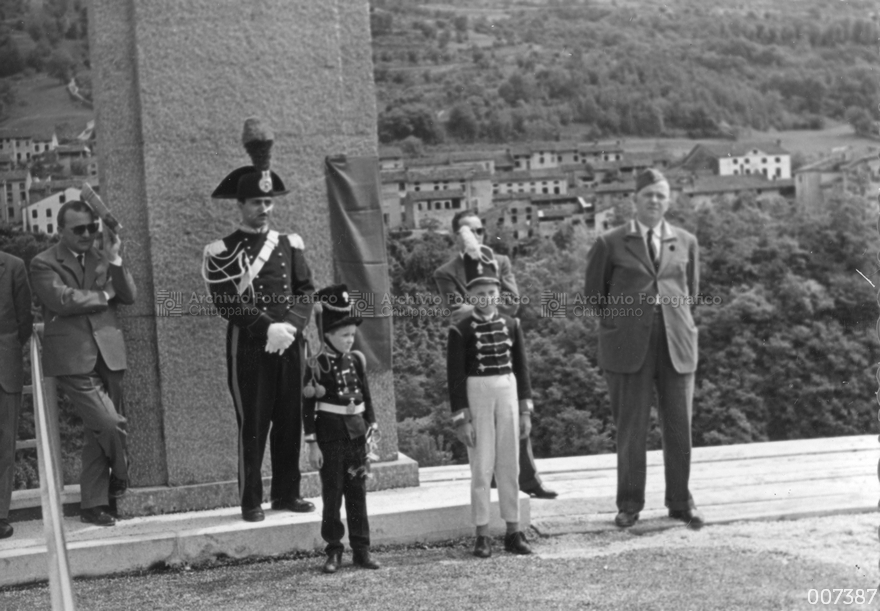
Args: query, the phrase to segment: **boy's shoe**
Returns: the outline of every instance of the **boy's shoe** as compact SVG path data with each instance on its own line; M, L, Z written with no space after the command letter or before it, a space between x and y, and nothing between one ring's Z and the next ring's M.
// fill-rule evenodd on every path
M504 541L505 550L512 553L524 555L531 554L532 551L523 532L517 530L517 532L506 534Z
M371 554L369 550L362 550L358 551L353 551L353 563L363 568L374 570L381 568L379 563L372 559Z
M0 539L10 538L13 534L14 530L12 526L7 519L0 519Z
M315 510L314 504L301 498L297 498L291 501L273 500L271 506L273 510L288 510L292 512L303 513L311 512Z
M87 508L83 508L80 513L81 521L83 522L105 527L114 526L116 522L115 518L102 507Z
M624 528L632 527L639 518L639 512L632 513L621 511L615 516L615 523L617 527Z
M701 529L704 524L704 519L702 513L695 508L691 509L685 510L670 510L668 515L671 518L685 522L688 527L695 530Z
M489 558L491 555L491 547L489 537L485 536L478 536L477 535L473 552L473 555L480 558Z
M250 522L257 522L265 520L265 515L263 510L260 506L255 508L247 509L242 509L242 520Z
M342 552L336 552L328 555L322 569L323 573L335 573L342 564Z

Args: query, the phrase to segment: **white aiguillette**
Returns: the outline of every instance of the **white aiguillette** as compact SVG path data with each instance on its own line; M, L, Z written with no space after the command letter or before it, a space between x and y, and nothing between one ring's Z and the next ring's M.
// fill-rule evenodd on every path
M106 206L101 198L87 182L83 182L81 189L81 198L92 207L107 227L113 231L118 233L123 227Z

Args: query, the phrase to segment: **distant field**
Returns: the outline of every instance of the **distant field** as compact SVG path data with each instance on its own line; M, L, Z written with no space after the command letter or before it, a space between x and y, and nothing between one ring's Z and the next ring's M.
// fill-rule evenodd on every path
M836 147L853 147L858 149L873 146L880 148L880 141L856 136L849 124L832 124L829 120L829 127L822 130L800 130L761 132L753 130L746 135L740 137L741 141L769 142L781 141L781 146L792 153L802 153L807 161L827 155ZM716 139L660 138L628 138L620 137L620 142L627 150L644 151L663 149L676 156L686 154L697 144L725 141ZM568 135L573 139L578 139L579 126L575 126ZM614 140L614 138L603 138L602 141Z
M70 99L65 87L57 80L42 74L37 74L30 77L12 78L17 100L11 110L9 119L0 124L0 129L12 128L35 131L56 128L59 138L72 137L81 132L88 121L94 119L94 110L77 104Z

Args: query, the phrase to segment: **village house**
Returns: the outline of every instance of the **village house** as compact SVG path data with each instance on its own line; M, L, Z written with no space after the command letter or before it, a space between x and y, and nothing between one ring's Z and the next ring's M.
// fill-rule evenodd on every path
M506 234L519 241L535 237L548 238L553 236L563 225L582 226L589 231L596 230L594 204L575 194L551 195L520 193L495 196L493 208L479 215L491 236Z
M849 149L835 152L832 156L798 168L795 172L794 184L797 202L804 208L810 210L823 210L831 194L850 193L874 199L880 189L880 155L875 147L870 147L864 153L858 154Z
M517 171L505 173L497 173L492 179L492 195L501 195L511 193L557 194L565 194L568 190L568 180L565 173L557 168L545 170Z
M404 205L407 194L456 190L464 194L465 201L469 209L480 210L488 209L492 204L492 184L489 172L478 166L465 166L459 167L447 166L443 168L416 169L381 173L381 196L384 222L390 228L403 227L413 227L410 223L412 219Z
M753 143L739 142L704 144L698 144L693 148L679 165L680 168L693 173L712 174L719 176L752 175L761 175L770 180L791 180L791 155L778 143Z
M773 197L786 197L790 198L794 196L794 181L790 179L769 180L762 175L737 175L735 176L699 176L676 182L672 186L672 195L680 200L686 201L696 208L711 204L719 198L723 200L731 200L745 193L754 193L758 201Z
M468 207L466 193L460 189L445 189L447 190L413 192L407 193L403 201L403 219L402 226L411 229L431 228L436 229L445 229L451 226L452 219L456 213Z
M32 181L32 176L28 170L12 170L0 172L0 220L5 223L12 224L21 224L22 211L29 201L29 191Z
M35 157L58 147L58 142L56 134L52 132L34 134L25 130L11 129L0 130L0 154L10 156L16 164L26 164Z

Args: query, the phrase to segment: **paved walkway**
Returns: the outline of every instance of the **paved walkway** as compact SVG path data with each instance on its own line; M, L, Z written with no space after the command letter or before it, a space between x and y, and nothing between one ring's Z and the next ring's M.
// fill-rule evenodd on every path
M874 435L728 446L694 449L691 490L709 525L742 520L777 520L822 515L876 511L880 490L877 473L880 444ZM255 524L241 522L237 508L137 518L120 521L115 528L101 528L81 523L77 518L64 519L73 575L102 575L166 564L190 563L221 554L233 557L279 554L296 550L312 550L323 546L320 536L320 499L313 499L319 506L315 514L296 514L267 510L267 521ZM368 497L374 544L405 543L443 540L471 534L467 466L420 469L421 487L374 492ZM554 501L521 498L523 520L544 536L614 529L616 475L614 454L538 460L539 468L547 485L561 493ZM0 586L46 579L46 562L41 521L15 523L16 536L0 542ZM662 453L649 452L647 503L634 532L683 526L667 518L663 503ZM502 529L495 505L495 528Z

